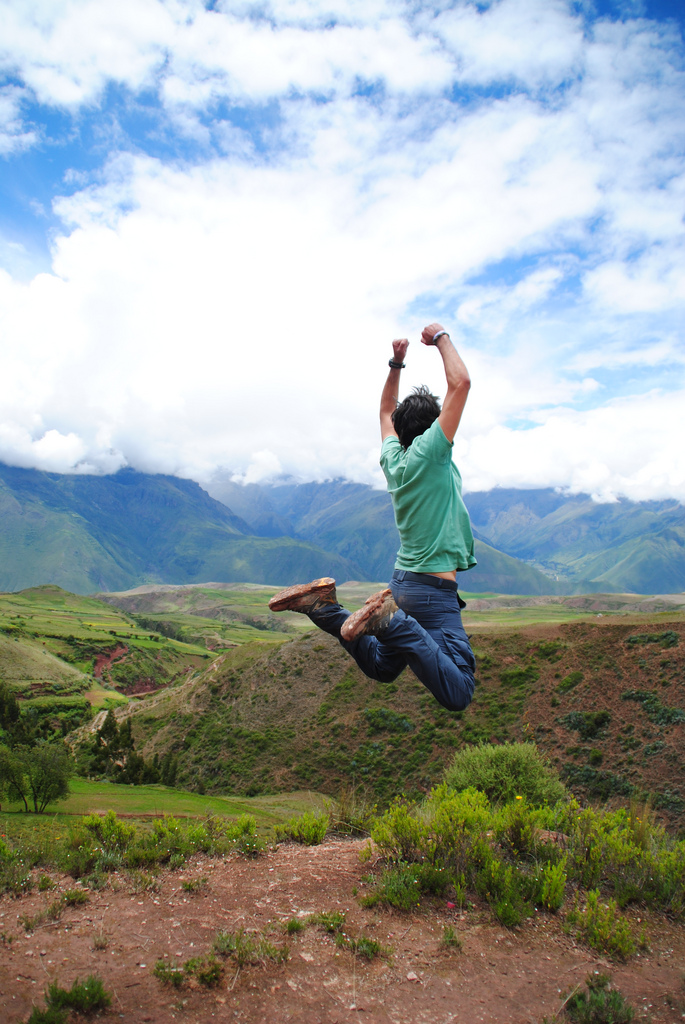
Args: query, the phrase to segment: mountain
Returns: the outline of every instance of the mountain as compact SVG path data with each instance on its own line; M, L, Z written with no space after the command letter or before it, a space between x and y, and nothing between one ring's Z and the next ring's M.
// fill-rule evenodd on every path
M359 566L295 537L255 537L242 519L192 481L170 476L145 474L126 469L110 476L64 475L10 467L0 464L0 590L13 591L51 582L77 593L125 590L143 583L241 582L245 581L281 584L331 573L343 580L360 576Z
M253 532L267 536L277 529L333 552L363 567L364 579L387 580L392 572L399 543L390 496L369 486L338 479L321 483L286 483L275 485L241 485L226 479L217 479L210 485L211 493L248 521ZM599 583L580 576L570 582L557 580L526 563L494 541L483 531L475 530L477 567L460 575L459 582L463 590L477 593L490 592L527 595L612 592L619 589L608 581Z
M587 495L564 496L550 489L535 490L496 489L490 492L471 492L466 499L475 529L490 543L514 557L528 561L573 583L584 578L608 590L644 593L675 593L685 591L685 506L675 501L634 502L624 499L610 503L596 503Z

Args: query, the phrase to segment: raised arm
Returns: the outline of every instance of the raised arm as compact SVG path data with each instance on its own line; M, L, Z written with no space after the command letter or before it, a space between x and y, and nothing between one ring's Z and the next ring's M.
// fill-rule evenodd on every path
M423 344L434 345L439 351L443 360L447 384L447 392L438 421L448 441L452 441L459 425L471 384L469 373L445 329L438 323L433 323L424 328L421 338ZM439 334L437 340L433 339Z
M397 366L391 366L381 395L380 412L380 422L382 439L391 436L397 436L392 421L392 415L397 407L401 369L410 342L406 339L395 339L393 343L393 353L392 360Z

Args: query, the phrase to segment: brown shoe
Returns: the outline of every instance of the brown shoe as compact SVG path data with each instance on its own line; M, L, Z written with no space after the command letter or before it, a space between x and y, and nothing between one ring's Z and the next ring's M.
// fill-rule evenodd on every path
M364 605L350 616L341 627L341 637L349 642L364 634L376 634L385 629L398 609L392 597L391 589L385 589L369 597Z
M305 584L292 586L281 591L272 597L269 602L269 609L274 612L289 610L306 614L323 604L335 604L337 600L334 578L324 577Z

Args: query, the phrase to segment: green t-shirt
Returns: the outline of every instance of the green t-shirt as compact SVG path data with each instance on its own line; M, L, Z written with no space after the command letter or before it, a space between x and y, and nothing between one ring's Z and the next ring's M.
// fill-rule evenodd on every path
M380 463L386 478L401 542L395 568L424 573L469 569L476 564L470 519L461 495L461 477L452 459L452 443L448 441L437 419L424 433L415 439L405 452L396 436L387 436L382 445Z

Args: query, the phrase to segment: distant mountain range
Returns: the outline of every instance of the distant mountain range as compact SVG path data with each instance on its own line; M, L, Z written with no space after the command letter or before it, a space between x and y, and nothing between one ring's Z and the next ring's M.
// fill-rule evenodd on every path
M474 528L479 566L460 577L462 590L528 594L572 594L597 592L674 593L685 591L685 507L676 501L595 503L588 495L565 496L551 489L525 490L499 489L464 494ZM370 487L341 480L320 483L241 486L225 478L214 480L209 491L246 520L254 532L264 536L289 533L364 566L369 579L384 579L390 574L398 544L389 496Z
M0 589L10 591L51 582L77 593L126 590L145 583L250 582L280 585L330 574L339 580L388 580L399 543L388 494L344 480L302 484L238 485L227 477L213 481L210 494L193 481L125 469L112 476L64 475L0 466ZM604 592L671 593L685 591L685 507L674 501L597 505L587 496L566 497L551 490L524 491L499 489L465 495L474 525L478 566L459 578L463 591L530 595Z

